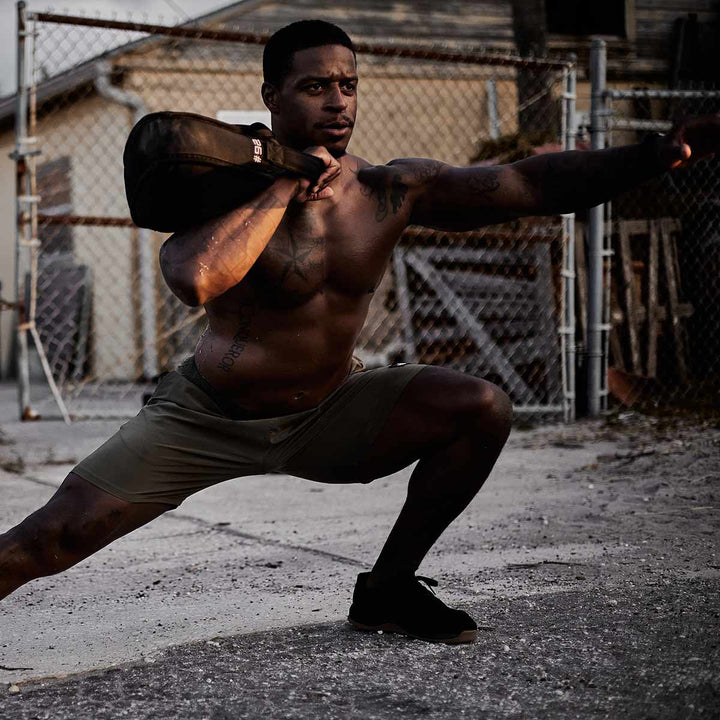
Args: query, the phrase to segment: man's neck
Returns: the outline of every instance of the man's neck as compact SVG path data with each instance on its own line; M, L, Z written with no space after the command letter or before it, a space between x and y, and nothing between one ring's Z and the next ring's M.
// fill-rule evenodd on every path
M311 146L312 142L299 140L294 141L289 137L283 134L282 131L276 132L275 127L272 127L272 131L275 138L281 145L295 150L302 151ZM326 147L328 151L334 158L339 159L347 154L347 150L334 150Z

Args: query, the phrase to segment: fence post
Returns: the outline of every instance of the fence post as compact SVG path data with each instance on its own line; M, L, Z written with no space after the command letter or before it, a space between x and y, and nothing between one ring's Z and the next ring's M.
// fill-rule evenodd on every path
M26 76L26 17L25 2L21 0L17 5L17 56L16 60L17 78L17 92L15 126L15 144L13 158L16 164L16 227L15 260L15 299L19 310L17 318L17 378L19 413L19 418L23 419L30 408L29 359L27 336L27 310L25 306L23 274L24 267L22 250L28 240L27 236L29 227L26 210L26 203L30 197L29 179L27 169L27 126L28 102Z
M604 225L604 205L600 205L590 208L588 230L589 247L588 260L588 297L587 320L588 346L587 352L588 362L587 385L588 413L590 417L597 417L600 413L601 399L601 376L603 364L603 262L605 253L603 247ZM591 98L590 131L592 151L605 148L605 127L604 96L606 84L606 42L595 37L592 42L590 61Z
M489 125L488 131L491 139L497 139L500 134L498 112L497 87L495 79L486 80L486 91L488 111Z
M576 265L575 248L575 213L569 213L563 216L564 266L562 271L564 282L564 303L563 326L561 330L561 341L563 349L564 377L564 422L572 422L576 417L576 354L575 331L576 319L575 296ZM564 72L563 147L566 151L575 149L577 129L576 112L576 81L577 77L576 64L577 59L575 53L568 57L569 63Z

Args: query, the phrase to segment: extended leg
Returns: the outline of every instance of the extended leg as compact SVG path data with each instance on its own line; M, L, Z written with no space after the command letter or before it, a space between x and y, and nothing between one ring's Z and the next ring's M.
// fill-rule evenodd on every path
M25 583L33 579L61 572L84 559L114 540L147 523L174 506L158 503L129 503L103 491L71 472L47 504L29 516L18 525L0 536L0 600Z

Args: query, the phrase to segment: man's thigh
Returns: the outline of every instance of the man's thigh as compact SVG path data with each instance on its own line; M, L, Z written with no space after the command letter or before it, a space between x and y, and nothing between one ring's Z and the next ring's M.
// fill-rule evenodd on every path
M473 418L481 406L488 404L499 389L488 381L447 368L429 366L409 383L375 439L371 450L358 468L358 474L361 482L368 482L401 470L436 449L443 447L469 432Z
M471 408L477 404L479 396L498 390L491 383L445 368L423 365L389 402L385 402L382 410L375 415L351 412L343 422L352 423L344 428L341 445L336 445L336 439L331 432L306 453L295 459L285 470L291 474L321 482L344 483L367 483L405 468L433 448L448 443L463 430L463 424ZM363 392L387 395L392 390L379 383L369 385ZM371 443L355 442L353 436L362 437L368 427L375 426ZM344 462L342 455L343 448L348 456Z
M272 422L268 420L241 422L227 417L205 392L177 372L170 372L161 380L153 396L136 417L123 424L115 434L74 468L73 472L105 492L131 503L163 503L179 506L188 496L228 479L265 472L264 459L271 442Z

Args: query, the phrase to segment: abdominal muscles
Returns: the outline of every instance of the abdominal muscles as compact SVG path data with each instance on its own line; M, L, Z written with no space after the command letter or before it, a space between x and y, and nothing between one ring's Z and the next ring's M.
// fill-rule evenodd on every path
M208 308L210 324L197 346L195 356L200 373L217 389L226 392L227 400L252 413L267 415L296 412L316 406L345 379L349 370L353 349L367 312L370 297L350 298L325 289L297 308L268 308L265 303L245 299L234 305L231 313L215 314Z

